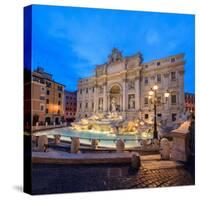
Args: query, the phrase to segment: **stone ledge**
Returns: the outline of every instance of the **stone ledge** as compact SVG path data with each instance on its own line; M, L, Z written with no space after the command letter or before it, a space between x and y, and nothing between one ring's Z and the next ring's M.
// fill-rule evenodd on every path
M157 160L161 160L161 158L160 154L156 154L154 155L148 155L140 156L141 161L150 161L155 160L153 161Z
M32 155L32 163L43 164L41 163L50 164L112 164L116 163L120 164L125 163L131 163L132 156L135 155L139 155L136 153L130 153L126 152L122 153L97 153L99 154L91 153L77 153L77 154L61 152L45 152L47 153L39 152L33 152Z

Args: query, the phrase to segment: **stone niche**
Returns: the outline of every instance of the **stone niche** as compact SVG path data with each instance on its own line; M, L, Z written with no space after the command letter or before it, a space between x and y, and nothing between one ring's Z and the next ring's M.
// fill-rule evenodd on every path
M128 109L135 109L135 94L129 94L128 97Z

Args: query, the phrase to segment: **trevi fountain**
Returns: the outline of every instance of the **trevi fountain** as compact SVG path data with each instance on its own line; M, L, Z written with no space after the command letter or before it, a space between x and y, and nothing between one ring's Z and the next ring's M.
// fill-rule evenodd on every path
M85 118L79 119L72 123L70 127L66 127L62 128L43 131L36 133L36 135L46 135L50 138L52 138L56 135L60 135L62 140L70 142L73 137L78 137L81 144L90 145L92 140L98 140L98 146L103 147L107 147L112 148L116 146L116 141L120 139L124 141L126 149L127 148L137 147L141 145L141 141L149 141L153 139L153 119L146 121L140 118L136 118L131 120L124 120L117 110L114 100L111 103L111 112L107 114L99 113L95 113L89 117ZM158 130L160 135L164 134L167 127L163 123L158 121ZM180 119L178 124L170 128L171 130L178 127L181 123L185 121L187 117L186 115L179 117Z

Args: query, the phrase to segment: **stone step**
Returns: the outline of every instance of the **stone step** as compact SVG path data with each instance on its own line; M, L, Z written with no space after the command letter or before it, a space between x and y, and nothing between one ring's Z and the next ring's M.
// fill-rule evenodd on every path
M170 161L166 160L165 162L165 160L155 161L151 160L153 161L145 160L147 161L143 160L141 163L141 166L145 169L169 169L183 167L183 164L175 161Z
M161 158L160 154L156 154L154 155L144 155L140 156L141 161L146 161L157 160L161 160Z

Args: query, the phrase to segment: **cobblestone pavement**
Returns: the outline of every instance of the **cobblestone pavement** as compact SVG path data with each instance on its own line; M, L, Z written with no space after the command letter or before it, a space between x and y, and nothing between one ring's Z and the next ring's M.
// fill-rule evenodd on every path
M33 164L32 171L32 176L33 194L72 192L94 191L111 190L121 189L142 188L162 187L171 186L192 185L194 184L194 180L190 173L182 167L173 165L169 165L170 168L163 167L159 168L159 164L158 163L152 168L154 162L150 161L150 165L148 165L148 160L144 165L142 161L142 166L137 172L132 170L129 165L125 164L113 165L72 165L59 165L51 164L53 165L43 164ZM163 162L161 166L164 166Z
M123 185L127 188L146 188L159 187L174 186L189 185L194 184L193 180L190 174L182 168L176 169L147 169L141 168L137 174L130 177L127 177L121 180L119 179L117 180L120 187L123 187Z

